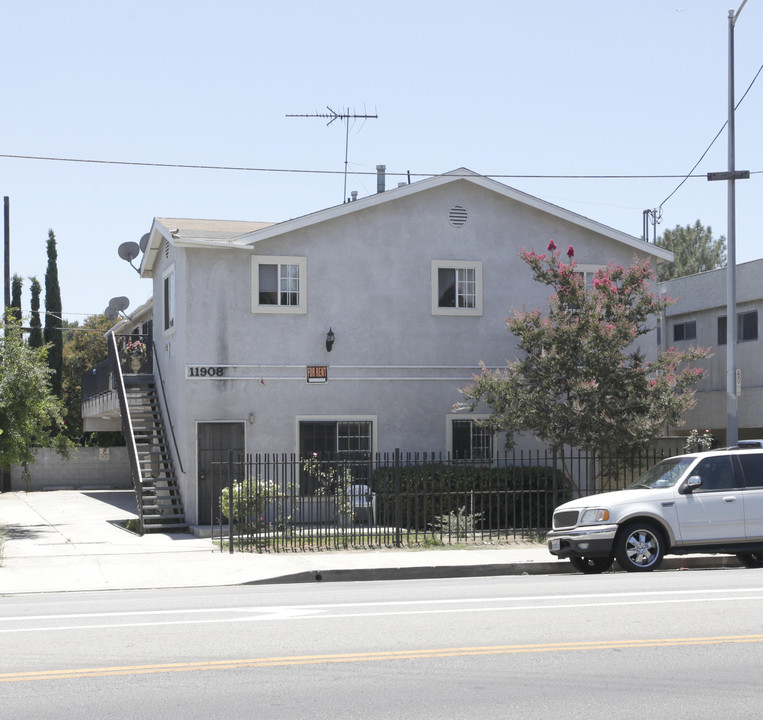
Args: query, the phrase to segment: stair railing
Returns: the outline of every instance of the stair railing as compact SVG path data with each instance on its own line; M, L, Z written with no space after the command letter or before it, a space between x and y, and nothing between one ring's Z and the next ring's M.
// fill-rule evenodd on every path
M138 508L141 534L144 532L143 522L142 477L135 438L132 426L124 381L116 338L114 331L109 331L108 335L109 353L113 380L119 399L123 433L126 443Z
M180 471L184 473L184 469L178 447L174 430L174 426L167 401L164 382L161 371L156 345L152 339L153 357L153 363L157 373L159 382L158 384L161 390L163 411L166 415L167 422L165 424L169 429L169 433L171 437Z

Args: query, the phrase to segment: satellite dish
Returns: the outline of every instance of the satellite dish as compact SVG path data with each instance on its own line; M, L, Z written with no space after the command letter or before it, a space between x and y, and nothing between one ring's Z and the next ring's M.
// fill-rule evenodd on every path
M131 262L140 255L140 248L138 244L134 242L126 242L119 245L118 251L119 257L126 261Z
M103 313L107 319L111 321L115 320L118 316L118 311L109 305Z
M123 296L113 297L109 302L109 308L112 308L118 312L126 310L129 306L130 302L128 298Z
M139 247L141 251L141 252L145 252L146 249L148 245L150 234L146 232L141 238L139 242Z

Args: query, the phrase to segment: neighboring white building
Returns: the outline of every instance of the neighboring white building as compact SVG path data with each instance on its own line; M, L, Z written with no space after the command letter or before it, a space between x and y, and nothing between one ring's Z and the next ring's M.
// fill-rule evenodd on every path
M685 425L676 433L687 434L691 429L710 430L721 445L725 444L727 422L726 331L727 306L726 291L726 268L674 279L660 284L660 291L677 300L665 313L661 340L662 348L697 346L711 349L712 357L699 364L706 372L697 387L697 405L685 415ZM738 435L740 439L763 438L763 345L760 337L759 320L763 315L763 259L737 265L736 277L737 295L737 367L740 371L742 392L738 399Z
M564 252L572 244L580 271L592 271L609 262L629 264L636 258L670 262L670 252L464 169L458 170L277 224L156 218L144 243L140 274L153 280L153 302L122 327L152 333L156 349L154 375L160 369L165 423L173 428L177 446L172 452L189 523L208 523L210 463L225 456L225 449L258 453L367 452L415 451L451 453L463 458L492 458L503 445L472 422L475 417L452 411L480 364L500 368L515 357L514 340L504 325L513 308L546 307L548 289L535 281L519 254L522 247L544 252L551 237ZM85 403L86 429L114 427L115 410ZM650 335L643 350L656 355L656 344Z

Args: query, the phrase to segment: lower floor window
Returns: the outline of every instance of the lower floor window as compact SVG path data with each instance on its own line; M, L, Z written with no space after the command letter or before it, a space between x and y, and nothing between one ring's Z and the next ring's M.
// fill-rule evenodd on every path
M451 451L453 460L491 460L493 455L493 436L489 429L472 420L452 420L452 444Z
M331 421L322 420L318 421L300 421L299 426L299 441L300 455L303 460L315 457L328 468L330 463L341 471L351 474L353 483L367 484L371 473L373 422L364 420L349 420ZM315 494L320 486L319 478L302 470L300 474L300 494Z

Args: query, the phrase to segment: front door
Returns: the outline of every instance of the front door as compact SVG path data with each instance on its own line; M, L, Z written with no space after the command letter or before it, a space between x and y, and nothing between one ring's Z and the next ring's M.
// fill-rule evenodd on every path
M243 467L245 448L245 424L241 422L204 422L197 425L198 468L198 525L209 525L220 521L218 508L221 491L228 484L230 451L233 451L234 471L240 472Z

